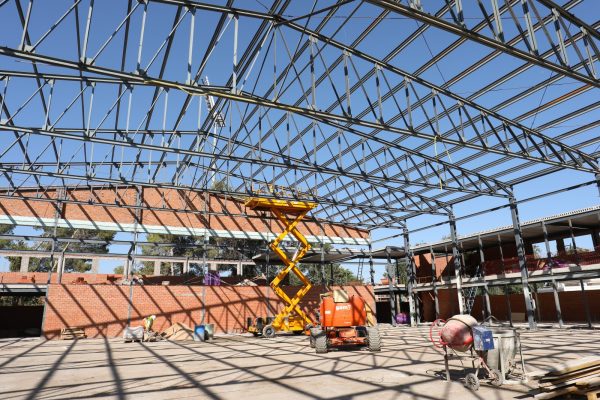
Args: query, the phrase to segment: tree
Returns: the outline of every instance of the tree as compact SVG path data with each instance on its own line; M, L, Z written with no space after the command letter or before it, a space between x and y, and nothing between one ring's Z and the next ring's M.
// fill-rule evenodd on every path
M0 239L0 249L25 250L29 247L22 241L18 241L7 239ZM20 269L20 263L21 257L10 256L6 258L8 258L9 264L9 270L12 272L18 272ZM14 225L6 225L2 224L0 227L0 235L12 235L14 232Z
M406 260L404 259L400 259L402 260L398 260L397 267L395 263L394 264L394 271L397 277L398 277L398 281L397 284L400 285L405 285L408 281L408 273L406 265ZM388 278L388 274L387 267L385 272L384 270L383 276L384 278Z
M185 236L165 234L152 233L147 235L146 241L153 244L141 245L143 255L165 256L184 257L188 257L192 258L201 256L202 246L202 238L191 236ZM141 266L135 272L140 274L149 275L154 273L154 262L142 262ZM170 266L165 263L161 263L161 274L170 274ZM156 246L159 244L167 244L165 243L175 244L172 246ZM114 273L117 273L116 268ZM121 271L122 274L122 266Z
M54 248L56 252L66 251L76 253L85 253L104 254L108 253L108 242L114 238L116 232L110 231L106 231L56 227L56 238L67 238L87 240L97 240L107 242L103 243L71 242L61 248ZM91 269L91 265L88 260L72 259L65 259L64 272L86 272ZM55 233L55 227L44 227L42 237L52 238ZM43 242L37 249L49 251L52 249L52 242ZM38 262L37 270L47 271L50 267L48 262Z
M211 186L211 189L221 191L231 191L231 189L228 183L227 179L223 178L223 179L216 181L213 182Z
M353 272L337 263L328 265L324 265L323 268L325 276L325 281L335 285L345 284L352 281L357 281L357 278ZM310 282L317 283L322 281L322 268L321 264L303 264L301 262L299 268ZM298 277L292 272L289 275L289 285L302 285L302 283ZM332 248L331 244L323 244L323 249L325 253L329 252ZM313 248L316 247L316 244L312 244ZM331 276L331 275L333 275L333 280Z
M152 233L147 236L147 242L153 244L142 245L142 254L145 255L183 257L188 257L191 259L202 259L204 250L204 238L202 237L161 234ZM206 257L208 259L226 259L231 260L248 259L265 249L266 246L263 240L210 237ZM154 270L154 262L143 262L141 267L136 272L142 274L153 274ZM190 273L194 275L203 275L201 263L191 261L190 264ZM170 274L170 265L164 262L161 266L161 274ZM157 244L173 244L173 246L157 246ZM119 272L115 269L116 273L122 273L122 266Z

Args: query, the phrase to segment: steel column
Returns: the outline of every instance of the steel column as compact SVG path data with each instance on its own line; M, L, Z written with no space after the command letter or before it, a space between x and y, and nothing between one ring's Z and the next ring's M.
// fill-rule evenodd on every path
M462 274L461 259L459 250L459 246L457 238L456 225L456 221L453 213L449 213L449 221L450 233L452 244L452 251L454 267L456 281L457 297L459 310L459 314L464 314L465 311L464 306L464 299L462 291Z
M396 326L396 322L395 318L396 314L395 299L394 300L395 294L395 288L398 284L394 282L395 280L395 276L396 274L394 268L394 264L392 263L389 246L386 246L385 253L386 251L387 261L386 270L388 278L389 299L391 318L391 322L392 326Z
M592 329L593 328L592 323L590 309L588 300L585 289L585 285L583 279L579 279L581 291L582 299L584 306L588 328Z
M430 246L430 252L432 271L432 281L434 297L435 309L435 313L436 319L438 319L440 314L439 309L438 292L437 285L437 281L438 277L437 276L436 263L435 254L433 250L432 246Z
M558 294L556 281L552 278L552 287L554 300L558 323L560 328L564 327L561 308L560 303L559 294ZM544 221L542 221L541 224L543 232L546 252L546 257L547 261L550 265L550 273L553 274L553 269L551 264L552 260L551 251L550 247L549 242L547 227Z
M410 323L412 327L417 326L418 322L417 317L417 311L416 309L417 305L415 299L416 293L412 290L416 282L416 274L412 252L410 249L409 232L406 226L403 230L404 243L405 257L406 263L405 268L407 268L407 292L409 300Z
M528 283L528 273L524 245L522 237L521 226L518 214L518 210L516 200L512 195L509 200L515 240L519 262L519 266L521 273L522 288L525 301L526 310L529 329L533 330L537 328L535 317L535 306Z

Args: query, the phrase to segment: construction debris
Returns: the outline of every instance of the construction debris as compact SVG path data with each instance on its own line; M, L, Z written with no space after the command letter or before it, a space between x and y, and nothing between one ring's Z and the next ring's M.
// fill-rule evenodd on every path
M256 286L258 285L254 282L248 279L244 279L244 280L236 284L235 286Z
M143 327L141 326L137 326L139 327L126 327L123 334L123 338L125 342L129 342L138 341L140 342L144 340L144 334L145 332Z
M180 323L176 323L171 326L160 333L163 338L173 341L188 341L186 340L193 341L194 339L194 331L188 326L184 324Z
M60 338L63 340L70 340L87 338L87 336L84 331L83 328L77 327L69 327L61 329L61 333Z
M542 399L563 398L567 395L574 394L586 396L589 399L596 399L600 393L600 357L596 356L590 356L564 363L551 370L539 380L539 387L541 392L533 397L537 399Z

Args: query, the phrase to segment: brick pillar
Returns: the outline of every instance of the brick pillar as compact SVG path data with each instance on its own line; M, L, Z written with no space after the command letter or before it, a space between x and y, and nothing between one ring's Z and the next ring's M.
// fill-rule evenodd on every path
M564 239L562 238L558 238L560 239L556 239L557 246L557 250L559 253L563 253L566 251L565 248Z
M533 245L531 242L525 241L524 244L525 250L525 254L529 255L533 255L534 253Z
M595 249L599 247L600 247L600 240L599 233L600 231L596 229L595 228L592 232L591 237L592 237L592 241L594 248Z
M20 272L23 273L27 273L28 271L30 261L30 257L28 256L23 256L21 257L20 268Z
M98 274L99 270L99 261L101 261L97 258L93 258L95 259L92 259L91 273L96 274Z
M64 272L65 258L64 253L61 253L57 261L57 283L62 283L62 277Z

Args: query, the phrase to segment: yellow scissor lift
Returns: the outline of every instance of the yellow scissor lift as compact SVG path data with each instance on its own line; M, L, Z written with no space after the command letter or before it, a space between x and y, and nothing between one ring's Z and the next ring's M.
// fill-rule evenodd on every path
M274 292L287 304L282 311L278 313L270 323L263 324L257 323L248 327L248 331L258 336L271 337L275 336L276 331L283 331L301 333L315 323L302 311L298 304L312 287L311 283L297 266L299 262L311 247L305 237L297 228L298 224L310 210L316 207L316 203L304 201L290 201L266 198L254 197L245 202L246 207L258 211L270 211L286 227L269 246L283 262L284 267L273 280L270 285ZM291 299L279 285L290 272L294 272L303 284L302 288ZM291 258L278 246L290 233L299 241L300 246L292 258Z

